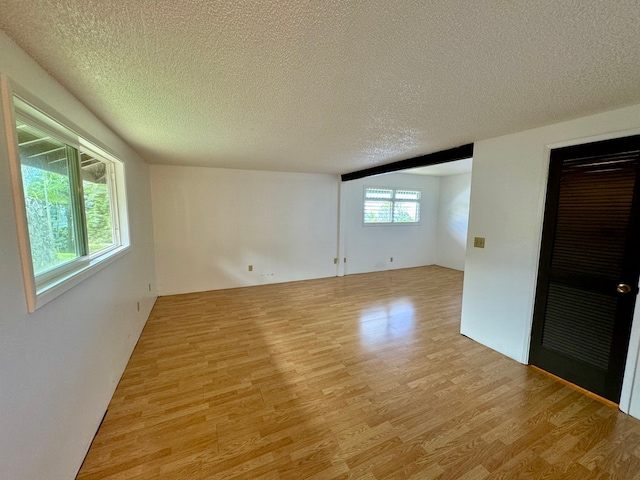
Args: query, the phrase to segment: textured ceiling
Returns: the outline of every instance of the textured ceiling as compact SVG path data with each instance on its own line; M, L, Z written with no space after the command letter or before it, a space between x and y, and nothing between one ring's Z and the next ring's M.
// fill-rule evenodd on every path
M522 0L432 1L340 0L0 0L0 28L149 162L297 172L343 173L450 148L458 145L640 102L640 7L637 0Z

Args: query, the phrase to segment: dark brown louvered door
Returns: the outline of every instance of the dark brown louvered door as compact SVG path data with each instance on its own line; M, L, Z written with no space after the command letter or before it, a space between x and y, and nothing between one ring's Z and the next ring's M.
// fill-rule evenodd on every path
M640 167L640 135L551 150L551 157L529 362L539 367L615 402L619 401L640 269Z

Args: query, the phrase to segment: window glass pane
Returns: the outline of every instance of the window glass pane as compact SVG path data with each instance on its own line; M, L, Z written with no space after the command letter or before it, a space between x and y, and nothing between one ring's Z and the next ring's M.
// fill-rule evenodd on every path
M388 201L378 201L366 200L364 204L364 223L390 223L392 219L391 215L392 211L392 202Z
M394 204L393 221L403 223L413 223L419 221L419 202L406 202L396 201Z
M110 188L108 164L86 153L81 153L81 175L83 184L85 211L89 249L90 254L109 248L115 244L112 215L113 210Z
M367 188L365 192L365 198L370 199L393 199L393 190L389 189Z
M419 200L420 198L420 191L397 190L395 195L395 199L398 200Z
M34 272L37 275L79 257L79 251L76 230L76 221L72 197L69 167L74 150L62 142L18 120L16 124L28 226Z

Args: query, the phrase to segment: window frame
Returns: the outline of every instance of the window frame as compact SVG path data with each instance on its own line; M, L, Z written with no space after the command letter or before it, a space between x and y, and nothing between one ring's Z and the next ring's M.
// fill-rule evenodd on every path
M363 188L362 213L362 217L363 226L369 227L372 226L416 226L421 224L422 215L421 214L422 207L421 203L422 199L422 189L413 187L397 187L368 185L364 185ZM367 198L367 190L388 190L392 191L391 199L387 200L391 203L390 222L367 222L365 215L367 201L376 201L373 199ZM396 206L396 203L417 203L418 221L414 222L410 222L394 221L394 214ZM417 200L396 199L397 192L404 192L402 191L417 192L419 197Z
M130 251L130 243L125 182L125 164L64 118L16 83L11 81L7 75L0 75L0 93L2 108L2 119L7 147L20 255L28 312L32 313L55 298L72 288ZM110 171L109 190L114 194L110 197L114 236L114 244L93 254L89 253L81 176L73 176L76 183L71 185L77 192L81 213L76 230L84 230L80 235L84 240L85 244L80 251L80 256L37 275L34 273L18 143L16 123L18 119L76 149L77 156L75 168L80 169L80 154L86 153L106 163Z

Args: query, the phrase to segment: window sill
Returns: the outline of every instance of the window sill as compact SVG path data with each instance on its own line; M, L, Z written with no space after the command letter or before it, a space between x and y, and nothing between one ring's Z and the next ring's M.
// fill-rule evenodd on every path
M31 313L53 300L104 268L116 260L126 255L131 248L127 245L112 250L92 260L87 264L81 268L70 272L49 282L38 289L31 304L36 307L28 312Z
M366 227L373 227L377 226L381 227L394 226L394 227L399 226L418 226L422 223L418 222L374 222L364 223L363 221L363 226Z

